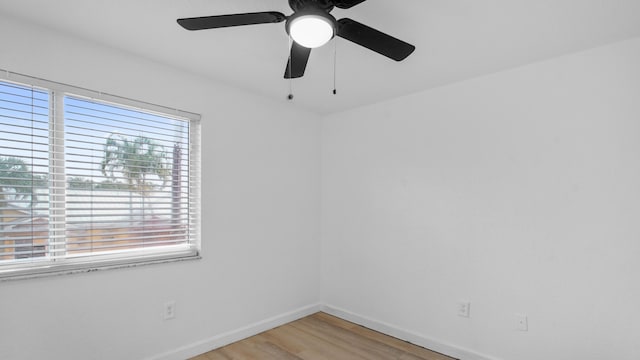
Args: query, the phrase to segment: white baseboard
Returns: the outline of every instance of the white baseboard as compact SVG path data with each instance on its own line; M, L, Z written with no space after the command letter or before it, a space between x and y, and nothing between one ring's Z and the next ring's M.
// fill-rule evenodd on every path
M323 305L321 311L379 332L443 354L461 360L499 360L499 359L485 355L451 344L430 338L426 336L409 331L390 324L359 315L346 310L329 305Z
M496 358L485 355L454 345L412 332L390 324L363 316L334 306L321 304L314 304L282 314L218 335L148 358L147 360L184 360L212 350L247 338L315 313L322 311L340 318L388 335L406 341L460 360L501 360Z
M229 332L225 333L206 339L160 354L151 357L146 360L182 360L190 358L212 350L238 341L258 334L315 313L321 311L324 307L320 304L314 304L263 320Z

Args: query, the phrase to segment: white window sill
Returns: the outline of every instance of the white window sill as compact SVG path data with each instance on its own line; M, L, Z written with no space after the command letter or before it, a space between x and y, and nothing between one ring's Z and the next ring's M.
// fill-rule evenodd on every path
M115 261L101 264L89 264L51 267L51 269L38 269L23 271L0 273L0 282L21 280L41 278L92 272L107 270L129 268L158 264L198 260L202 258L198 253L179 257L162 257L123 261L119 262Z

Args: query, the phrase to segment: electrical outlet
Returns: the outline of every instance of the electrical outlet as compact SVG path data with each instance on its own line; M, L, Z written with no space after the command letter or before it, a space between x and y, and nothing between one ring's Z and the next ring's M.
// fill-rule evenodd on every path
M524 331L524 332L528 331L528 319L527 315L523 314L515 314L516 325L516 329L519 331Z
M169 301L164 304L163 320L167 320L174 319L176 315L176 302L174 301Z
M457 312L458 316L463 317L470 317L470 302L468 301L462 301L458 302Z

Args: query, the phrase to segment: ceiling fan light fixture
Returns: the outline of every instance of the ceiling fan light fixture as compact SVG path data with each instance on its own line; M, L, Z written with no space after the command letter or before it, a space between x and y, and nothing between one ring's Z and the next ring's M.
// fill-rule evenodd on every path
M307 48L317 48L327 43L335 36L336 20L329 13L314 13L308 14L302 13L297 16L292 16L287 23L287 29L290 35L295 42L300 45Z
M303 76L312 50L325 44L336 36L396 61L401 61L414 52L415 46L361 23L346 17L337 20L331 13L334 8L349 9L367 0L288 0L289 6L293 10L293 14L289 16L277 11L266 11L183 18L177 20L178 24L187 30L203 30L259 24L268 24L285 22L285 28L289 38L289 54L284 76L285 79L299 78Z

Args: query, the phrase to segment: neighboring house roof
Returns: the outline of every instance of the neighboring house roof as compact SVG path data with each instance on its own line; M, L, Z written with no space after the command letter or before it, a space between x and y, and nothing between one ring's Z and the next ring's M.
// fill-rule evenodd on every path
M134 192L113 190L99 190L67 189L66 220L73 227L81 227L85 224L92 223L92 227L110 227L116 224L120 225L124 223L134 225L139 222L160 221L171 218L172 196L171 192L156 192L152 196L144 197ZM49 212L49 207L45 204L33 209L19 206L10 203L6 209L17 213L15 218L6 217L7 221L2 224L5 230L15 227L30 226L36 223L43 224L43 221L48 222ZM43 192L38 196L45 198L49 195Z

